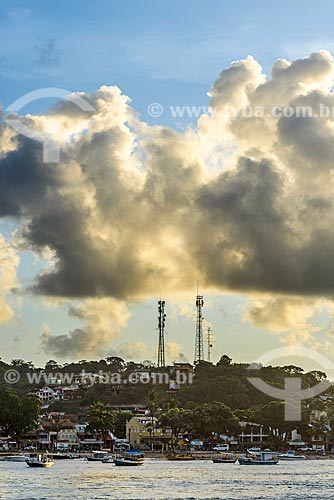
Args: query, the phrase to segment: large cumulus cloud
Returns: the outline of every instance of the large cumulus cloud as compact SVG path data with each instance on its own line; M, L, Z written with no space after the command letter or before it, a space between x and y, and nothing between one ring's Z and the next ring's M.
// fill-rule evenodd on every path
M0 183L0 217L16 216L25 247L37 251L52 250L54 264L36 277L33 291L37 294L74 299L109 298L122 301L132 301L156 294L163 282L165 292L170 294L192 289L197 278L207 289L299 296L329 297L334 291L334 246L333 129L333 117L275 116L271 111L276 107L307 105L316 114L321 104L333 107L334 58L328 52L323 51L296 61L276 60L269 78L265 77L260 66L252 57L236 62L222 72L210 91L213 113L200 117L197 128L180 133L165 127L149 126L140 120L125 96L115 87L103 87L93 94L81 94L96 110L88 116L69 102L60 102L48 115L27 117L31 126L47 131L61 148L61 163L43 164L41 144L12 133L4 122L1 130ZM74 344L87 343L91 333L74 332L62 339ZM44 344L57 353L59 342L48 334L44 336ZM262 107L262 115L246 116L241 110ZM262 310L248 316L262 322L266 317Z

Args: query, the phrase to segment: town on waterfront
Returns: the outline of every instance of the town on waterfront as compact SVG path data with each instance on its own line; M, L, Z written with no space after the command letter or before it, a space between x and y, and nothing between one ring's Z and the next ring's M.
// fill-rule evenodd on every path
M304 388L311 387L326 379L326 373L318 371L305 372L298 366L264 366L255 370L250 364L234 362L224 354L216 364L203 360L195 364L178 362L160 368L151 362L136 363L113 356L97 361L81 361L61 365L52 359L42 369L20 359L13 359L11 363L0 362L0 450L2 458L19 452L46 451L55 453L86 454L95 451L116 451L125 446L157 456L174 451L192 453L198 456L212 458L212 452L242 453L250 449L294 450L298 454L321 457L331 457L334 446L334 387L331 383L327 390L302 404L302 416L299 422L286 421L284 415L284 402L269 397L250 384L248 377L255 371L267 382L277 387L283 387L286 378L300 377ZM5 382L6 375L15 371L19 376L19 382L11 385Z
M82 0L15 0L0 2L0 402L0 500L334 500L334 132L334 98L333 3L328 0L232 1Z

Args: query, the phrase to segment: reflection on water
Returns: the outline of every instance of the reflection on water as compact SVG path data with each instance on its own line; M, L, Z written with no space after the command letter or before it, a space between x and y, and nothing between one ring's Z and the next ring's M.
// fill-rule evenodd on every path
M106 499L123 500L184 500L249 499L268 500L286 499L290 500L321 499L334 499L334 461L330 460L281 463L275 466L260 467L254 466L241 466L237 464L214 464L210 461L203 461L183 463L154 460L147 460L142 467L128 468L115 467L111 464L88 462L81 460L57 461L52 469L30 469L23 463L0 462L0 499L7 500L100 500Z

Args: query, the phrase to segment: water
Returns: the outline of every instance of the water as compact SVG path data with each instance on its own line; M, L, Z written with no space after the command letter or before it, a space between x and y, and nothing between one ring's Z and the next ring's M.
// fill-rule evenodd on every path
M50 469L38 469L28 468L25 463L0 462L0 500L102 500L111 498L115 500L200 500L237 499L244 500L249 499L268 500L287 499L291 500L320 499L334 499L334 460L320 460L291 463L287 462L272 466L241 466L237 464L214 464L210 461L202 461L183 463L147 459L144 465L139 467L116 467L111 464L88 462L81 460L59 461Z

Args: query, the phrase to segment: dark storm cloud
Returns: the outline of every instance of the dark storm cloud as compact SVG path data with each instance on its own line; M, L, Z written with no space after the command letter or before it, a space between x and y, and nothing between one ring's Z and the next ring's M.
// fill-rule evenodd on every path
M49 169L40 163L40 146L37 142L21 137L18 139L17 150L11 151L0 160L0 216L4 216L8 215L15 216L23 215L28 206L32 210L34 206L39 204L44 197L48 182L47 178L50 174Z
M202 214L200 228L201 240L196 249L197 264L206 271L206 281L208 286L215 284L218 288L227 287L232 289L303 295L314 294L319 295L332 293L334 286L334 265L329 256L334 244L334 238L332 233L317 226L327 219L333 221L333 213L328 218L328 210L334 208L329 206L329 200L311 199L300 204L301 211L296 219L294 198L290 199L285 192L285 178L270 162L263 160L258 162L245 159L240 161L237 171L225 173L209 186L203 189L198 198L199 209ZM304 216L309 209L312 213L314 227L308 227L311 219Z

